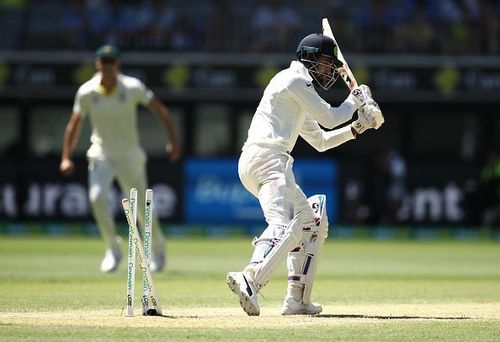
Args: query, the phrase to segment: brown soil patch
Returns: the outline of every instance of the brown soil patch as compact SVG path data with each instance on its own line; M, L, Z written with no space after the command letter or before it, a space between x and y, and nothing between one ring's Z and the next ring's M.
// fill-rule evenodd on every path
M70 326L105 327L109 326L116 327L207 328L219 328L238 329L246 327L273 328L283 328L301 325L330 325L361 324L383 322L390 320L464 320L462 319L500 321L500 303L486 303L448 304L375 305L349 306L325 306L322 314L318 316L280 316L279 307L267 307L261 308L261 316L255 317L249 317L239 307L229 308L217 308L213 307L199 308L164 308L164 317L145 317L140 315L133 317L124 317L123 312L116 310L75 311L55 312L16 312L0 313L0 325L5 324L35 326L51 326L55 325Z

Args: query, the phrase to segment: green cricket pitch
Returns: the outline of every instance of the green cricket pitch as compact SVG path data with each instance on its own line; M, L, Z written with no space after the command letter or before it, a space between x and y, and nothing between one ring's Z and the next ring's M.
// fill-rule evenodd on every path
M323 305L323 312L318 316L280 316L280 308L286 289L286 268L284 263L260 295L261 317L248 317L239 306L238 300L225 283L225 273L242 269L252 253L251 238L200 239L174 238L167 241L168 261L166 272L153 275L164 313L164 317L142 317L140 308L141 274L136 274L136 317L124 317L126 286L126 271L125 258L117 273L101 274L98 270L104 246L99 239L84 237L1 237L0 243L0 340L144 340L163 339L170 340L267 340L290 339L371 341L376 340L500 341L500 245L498 241L410 241L328 240L324 247L312 298Z

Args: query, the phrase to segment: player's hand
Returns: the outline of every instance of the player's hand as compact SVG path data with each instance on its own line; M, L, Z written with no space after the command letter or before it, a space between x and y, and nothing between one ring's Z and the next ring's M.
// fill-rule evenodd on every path
M175 162L179 160L182 154L182 152L179 144L175 144L167 143L165 147L165 152L166 150L167 155L169 155L169 159L173 162Z
M357 134L361 134L366 130L370 128L372 128L372 124L373 124L366 116L362 114L358 110L358 119L351 123L352 128Z
M60 167L60 171L62 175L67 176L71 175L74 171L75 166L72 160L68 158L65 158L61 160Z
M358 111L358 115L360 115L366 117L367 119L371 124L371 128L378 129L385 121L384 117L377 103L373 100L371 100L362 108Z
M378 105L375 101L371 100L364 107L358 110L358 119L351 124L352 128L359 134L363 133L367 129L373 128L377 129L383 124L385 120L381 111Z
M352 96L356 104L358 109L360 109L366 105L370 100L373 101L372 96L372 94L370 88L366 85L362 84L352 90L350 95Z

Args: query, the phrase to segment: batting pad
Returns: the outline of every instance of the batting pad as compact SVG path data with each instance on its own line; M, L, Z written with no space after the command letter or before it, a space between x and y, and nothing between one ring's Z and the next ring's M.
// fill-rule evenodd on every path
M289 223L283 235L277 244L273 246L273 247L265 257L255 273L255 283L259 289L266 285L279 264L287 255L289 251L295 247L300 240L302 232L302 218L297 214Z
M326 195L315 195L308 198L308 202L314 212L315 220L316 223L308 227L303 227L302 239L299 245L288 254L287 262L288 270L288 277L289 283L296 283L304 285L303 300L303 304L309 304L314 280L319 261L321 248L328 235L328 219L326 211Z

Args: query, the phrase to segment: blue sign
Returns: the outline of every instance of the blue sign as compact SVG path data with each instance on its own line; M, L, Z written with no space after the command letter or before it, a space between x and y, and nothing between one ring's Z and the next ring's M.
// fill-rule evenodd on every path
M312 158L300 158L295 159L293 168L296 182L301 188L307 197L317 194L326 194L326 200L327 212L329 219L329 223L333 224L338 214L339 206L339 192L340 192L338 183L339 175L338 163L332 159L328 159L324 158L320 159Z
M237 169L238 158L214 158L212 159L188 159L185 163L185 188L184 199L185 219L187 223L202 224L264 224L264 218L258 200L244 188L239 179ZM308 197L317 194L325 194L327 198L327 210L331 223L338 211L338 191L337 186L338 172L336 162L330 159L299 159L294 161L294 171L296 180Z

